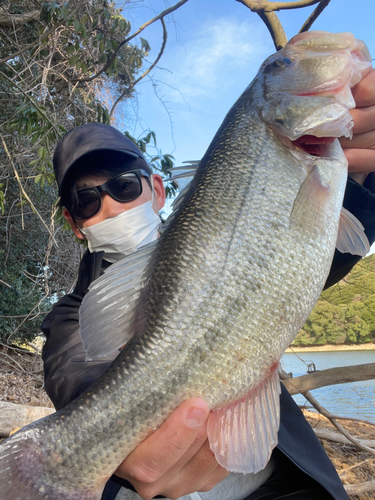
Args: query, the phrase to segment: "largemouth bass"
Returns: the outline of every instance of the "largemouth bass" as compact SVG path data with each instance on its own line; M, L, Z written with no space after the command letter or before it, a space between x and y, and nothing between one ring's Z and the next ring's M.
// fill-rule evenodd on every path
M219 463L233 472L256 472L265 467L276 444L279 421L279 395L278 360L303 325L316 302L328 275L337 240L340 250L363 254L369 249L360 224L348 212L340 217L347 176L347 162L336 137L351 134L352 120L348 110L355 105L350 89L371 69L371 59L365 44L347 33L311 32L295 36L284 48L264 61L256 77L230 110L177 204L158 241L111 266L92 286L81 308L81 332L88 359L107 354L126 344L104 375L66 408L21 430L0 446L0 500L99 500L108 477L137 445L162 424L168 415L183 401L191 397L202 397L209 405L208 439Z

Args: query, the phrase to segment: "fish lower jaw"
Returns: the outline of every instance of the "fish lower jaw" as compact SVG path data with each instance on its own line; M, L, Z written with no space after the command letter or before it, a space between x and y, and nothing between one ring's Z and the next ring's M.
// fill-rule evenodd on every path
M278 134L280 139L298 161L308 164L315 161L316 158L331 160L336 160L343 164L347 165L347 161L337 137L318 137L311 135L304 135L295 140L292 140L285 136Z
M294 146L311 156L318 157L330 157L332 153L332 144L336 138L334 137L316 137L312 135L304 135L293 141L291 141Z

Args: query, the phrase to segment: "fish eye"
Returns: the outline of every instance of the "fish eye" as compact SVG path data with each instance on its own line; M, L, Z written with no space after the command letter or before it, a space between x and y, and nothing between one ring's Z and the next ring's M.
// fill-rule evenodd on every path
M285 57L283 58L279 58L274 61L271 65L274 69L285 67L287 65L291 64L291 60L289 58Z
M267 73L271 72L273 70L277 69L282 68L292 63L291 59L287 57L282 57L284 58L278 58L276 59L272 62L268 64L264 67L264 72Z

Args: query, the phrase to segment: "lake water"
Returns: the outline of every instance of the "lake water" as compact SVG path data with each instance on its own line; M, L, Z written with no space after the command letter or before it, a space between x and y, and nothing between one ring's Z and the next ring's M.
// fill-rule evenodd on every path
M375 380L359 382L347 384L342 384L329 386L313 390L311 393L319 402L323 406L332 413L343 416L362 418L375 422ZM294 377L307 374L307 364L314 363L316 370L322 370L330 368L371 363L375 363L375 350L369 351L343 351L321 352L285 353L282 360L286 373L292 372ZM303 396L297 395L293 397L299 405L305 404L310 405Z

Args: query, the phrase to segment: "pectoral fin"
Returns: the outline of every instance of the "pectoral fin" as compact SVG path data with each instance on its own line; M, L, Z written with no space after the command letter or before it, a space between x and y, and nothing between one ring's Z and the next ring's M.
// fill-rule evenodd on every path
M320 172L318 165L315 165L312 170L301 185L294 202L290 216L290 220L291 224L313 228L318 231L324 219L321 214L326 210L326 201L330 191L330 187L324 180Z
M356 217L343 207L341 212L338 235L336 247L341 253L350 253L354 255L366 256L370 249L370 245L361 222Z
M140 293L147 280L146 269L157 242L155 241L143 247L139 250L109 267L107 271L90 286L88 293L85 297L79 311L80 323L80 333L83 345L86 352L86 360L92 360L106 355L121 348L134 335L134 321L135 311L139 304Z
M279 395L281 391L278 372L276 368L263 382L244 397L226 407L211 411L209 416L207 432L210 446L218 463L228 470L234 472L255 473L265 468L270 458L272 450L277 444L277 436L280 420L280 408Z

